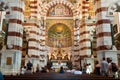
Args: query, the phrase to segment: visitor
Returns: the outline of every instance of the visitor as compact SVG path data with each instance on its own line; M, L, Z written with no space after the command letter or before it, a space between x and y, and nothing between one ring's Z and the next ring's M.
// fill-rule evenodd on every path
M0 70L0 80L4 80L4 78L2 72Z
M96 61L95 65L95 69L94 72L96 75L100 75L100 71L101 65L100 66L99 61Z
M47 73L47 71L45 67L42 67L41 73Z
M39 72L39 65L37 63L36 72L36 73Z
M108 76L107 72L108 70L108 63L105 59L104 57L103 60L101 64L101 72L103 76Z
M61 65L59 73L64 73L64 70L62 66Z
M109 63L108 64L108 77L111 77L118 78L118 65L116 63L112 62L112 58L108 58Z
M85 72L86 73L87 64L85 62L83 65L83 71L82 69L84 75Z
M30 70L31 72L33 65L30 61L29 62L28 60L27 66L27 70Z
M113 74L112 70L112 65L111 67L112 60L109 58L107 59L108 63L108 75L109 77L113 77L114 72Z
M25 74L26 70L26 66L25 66L21 68L21 74Z
M82 73L83 72L79 70L81 69L77 68L76 69L73 74L77 75L81 75Z
M86 65L88 66L85 68L87 68L86 71L87 74L91 74L92 72L92 67L90 63Z

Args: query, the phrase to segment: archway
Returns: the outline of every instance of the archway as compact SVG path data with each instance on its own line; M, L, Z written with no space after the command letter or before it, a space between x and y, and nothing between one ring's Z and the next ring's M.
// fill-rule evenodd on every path
M80 14L78 10L76 9L75 8L72 3L68 2L70 1L62 0L54 0L50 2L45 6L46 7L42 9L42 15L45 16L46 16L50 8L56 5L61 4L67 6L71 9L74 16L78 15L79 14Z
M76 39L76 36L77 32L76 32L78 27L75 26L77 26L75 18L76 19L78 19L80 16L79 17L80 13L79 9L75 8L73 4L71 2L64 0L54 0L50 2L46 5L45 6L42 10L42 20L44 24L45 22L44 29L45 27L46 31L50 31L49 30L51 27L52 26L55 24L61 23L66 25L71 31L71 39L70 41L72 40L74 41L78 41L73 39ZM70 59L71 53L74 53L75 49L74 51L74 44L77 42L73 43L73 47L71 47L67 44L69 47L68 46L67 50L65 45L64 48L60 49L60 48L58 49L58 47L61 47L61 44L59 45L54 45L54 46L49 44L49 45L47 44L48 42L46 43L48 46L52 46L48 48L51 48L46 50L49 52L47 54L49 55L49 59L51 58L50 56L53 56L53 58L57 58L50 54L53 53L60 53L62 50L62 52L66 52L66 51L70 54L65 56L68 56L68 59ZM70 61L75 62L74 57L71 57L73 59ZM48 38L48 36L46 35L47 37L45 38ZM68 40L68 42L66 43L70 43ZM56 50L57 47L58 50ZM46 39L49 40L51 39ZM56 44L58 43L53 43ZM77 55L76 53L75 55ZM59 54L58 56L60 56ZM72 41L71 43L72 44ZM63 44L62 46L63 47ZM52 51L49 51L50 50ZM79 65L79 62L78 63Z
M65 68L67 68L67 64L70 59L71 52L67 49L70 49L68 48L72 46L72 35L71 31L68 26L65 26L67 25L60 23L56 23L58 24L55 24L48 29L47 36L47 42L46 42L48 47L50 48L48 53L49 57L49 59L52 63L53 64L52 69L53 67L55 68L59 68L60 66L60 65L64 67Z

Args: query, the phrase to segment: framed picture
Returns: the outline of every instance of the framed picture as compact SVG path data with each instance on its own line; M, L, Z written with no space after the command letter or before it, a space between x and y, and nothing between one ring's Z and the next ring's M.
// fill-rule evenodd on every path
M7 57L6 64L7 65L11 65L12 63L12 57Z

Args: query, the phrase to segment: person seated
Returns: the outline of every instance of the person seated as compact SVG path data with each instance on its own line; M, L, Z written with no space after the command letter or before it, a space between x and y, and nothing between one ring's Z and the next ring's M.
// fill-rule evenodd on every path
M78 75L78 74L81 75L82 74L82 70L81 72L79 68L75 68L77 69L73 69L73 74Z
M66 72L71 72L71 70L66 70Z
M80 74L81 76L82 72L83 71L75 71L74 74Z
M43 66L41 72L42 73L47 73L47 71Z
M72 68L71 73L75 73L73 72L77 70L73 69Z
M64 73L64 71L63 67L60 67L60 72L58 73Z

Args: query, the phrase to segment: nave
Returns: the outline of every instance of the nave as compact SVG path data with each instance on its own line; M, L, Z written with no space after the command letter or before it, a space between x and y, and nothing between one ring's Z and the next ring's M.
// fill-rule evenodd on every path
M15 80L13 79L19 80L19 77L25 79L25 80L31 78L35 79L39 79L45 75L40 74L25 76L16 76L19 74L22 67L26 66L26 64L29 60L33 65L33 72L36 72L36 68L39 68L41 71L41 68L49 65L52 69L56 68L56 69L62 66L65 68L73 69L80 68L84 68L84 64L91 64L91 66L94 70L96 60L101 64L102 58L109 58L118 65L120 69L120 0L0 0L0 10L1 14L0 23L1 23L0 28L0 70L3 75L6 75L4 79L9 79L8 75L17 75L14 77L10 77L10 79ZM48 76L48 79L51 79L55 75L59 78L61 74L52 73L48 73L44 76ZM62 76L65 76L67 80L71 78L72 74L66 77L67 74L63 74ZM95 77L90 75L91 79ZM90 77L83 76L88 79ZM72 76L76 79L78 77Z
M120 78L118 79L107 77L103 76L99 76L92 74L89 75L89 74L76 75L71 73L65 72L67 73L62 74L55 72L49 72L47 73L37 73L31 74L19 75L13 76L7 75L5 76L5 80L120 80Z

